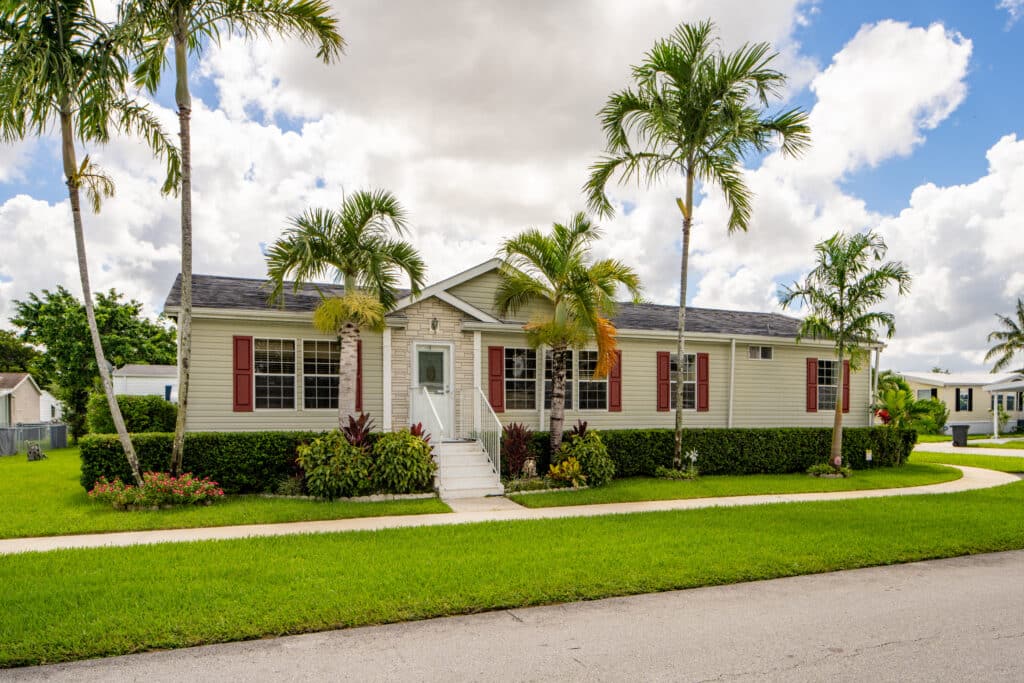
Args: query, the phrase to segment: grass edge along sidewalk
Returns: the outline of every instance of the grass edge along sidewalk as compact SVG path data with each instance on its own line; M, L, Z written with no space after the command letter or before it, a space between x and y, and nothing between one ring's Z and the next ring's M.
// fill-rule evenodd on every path
M603 516L536 521L496 522L438 527L34 553L0 557L0 585L5 586L5 619L0 622L0 666L27 665L493 610L730 583L962 555L1024 548L1024 481L962 493Z

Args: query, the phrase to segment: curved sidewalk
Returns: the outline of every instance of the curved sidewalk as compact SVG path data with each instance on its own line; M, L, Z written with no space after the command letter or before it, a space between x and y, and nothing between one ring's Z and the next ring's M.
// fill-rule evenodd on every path
M931 443L919 443L914 447L913 452L922 453L932 453L962 455L978 455L1012 457L1024 457L1024 449L991 448L971 447L954 447L951 442L933 442ZM1001 443L1009 439L989 442L993 443Z
M438 526L480 522L583 517L629 513L756 505L777 503L840 500L949 493L988 488L1019 481L1016 475L973 467L955 466L964 476L957 480L915 487L850 491L740 496L601 504L530 509L522 507L503 497L448 501L454 512L446 513L270 524L75 535L0 540L0 555L61 549L123 546L300 534L376 530L405 527Z

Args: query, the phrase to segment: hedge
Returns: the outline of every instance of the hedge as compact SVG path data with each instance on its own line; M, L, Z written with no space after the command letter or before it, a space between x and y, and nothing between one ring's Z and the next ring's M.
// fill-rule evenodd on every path
M683 451L697 450L698 454L697 466L701 474L773 474L803 472L813 464L827 462L831 446L832 428L699 428L683 430ZM653 476L657 466L671 467L674 450L674 429L639 429L635 430L598 430L615 464L617 477ZM888 427L859 427L843 429L843 457L845 464L855 469L904 464L918 438L914 430L898 430ZM537 460L538 472L546 472L550 463L549 437L547 432L534 432L532 448ZM873 451L873 460L869 463L865 457L868 447Z
M177 405L155 395L118 395L117 401L125 421L127 429L130 433L174 432L177 415ZM105 394L101 393L93 393L88 399L86 420L89 432L96 434L112 434L116 432Z

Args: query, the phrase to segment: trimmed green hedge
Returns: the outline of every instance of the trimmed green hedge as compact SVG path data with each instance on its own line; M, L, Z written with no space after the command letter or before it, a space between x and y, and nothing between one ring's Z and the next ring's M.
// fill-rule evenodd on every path
M815 463L827 462L831 446L832 428L700 428L683 430L683 451L697 450L698 454L697 466L701 474L774 474L802 472ZM615 477L654 476L657 467L671 467L674 450L674 429L647 429L643 430L598 430L615 464ZM843 429L843 457L846 464L854 469L900 465L907 461L918 435L912 430L897 430L887 427L861 427ZM551 462L548 432L534 432L532 448L537 458L538 472L546 472ZM873 461L866 462L865 453L869 447L873 452Z
M132 433L174 432L177 415L177 405L155 395L118 395L117 400L128 431ZM116 432L105 394L101 393L93 393L88 399L86 420L89 432L96 434L112 434Z

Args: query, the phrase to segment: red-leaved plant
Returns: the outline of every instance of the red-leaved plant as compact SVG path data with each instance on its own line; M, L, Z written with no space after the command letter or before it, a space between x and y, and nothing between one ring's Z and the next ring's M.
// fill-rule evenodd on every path
M521 474L524 465L531 455L532 430L520 423L511 423L504 427L501 447L502 455L502 462L507 463L509 475L516 478Z
M419 422L411 425L409 430L412 435L421 438L425 442L429 444L431 437L430 433L425 431L422 422Z
M369 437L375 424L369 414L365 413L361 413L357 419L349 415L348 419L349 423L342 430L347 441L352 445L366 452L369 447Z

